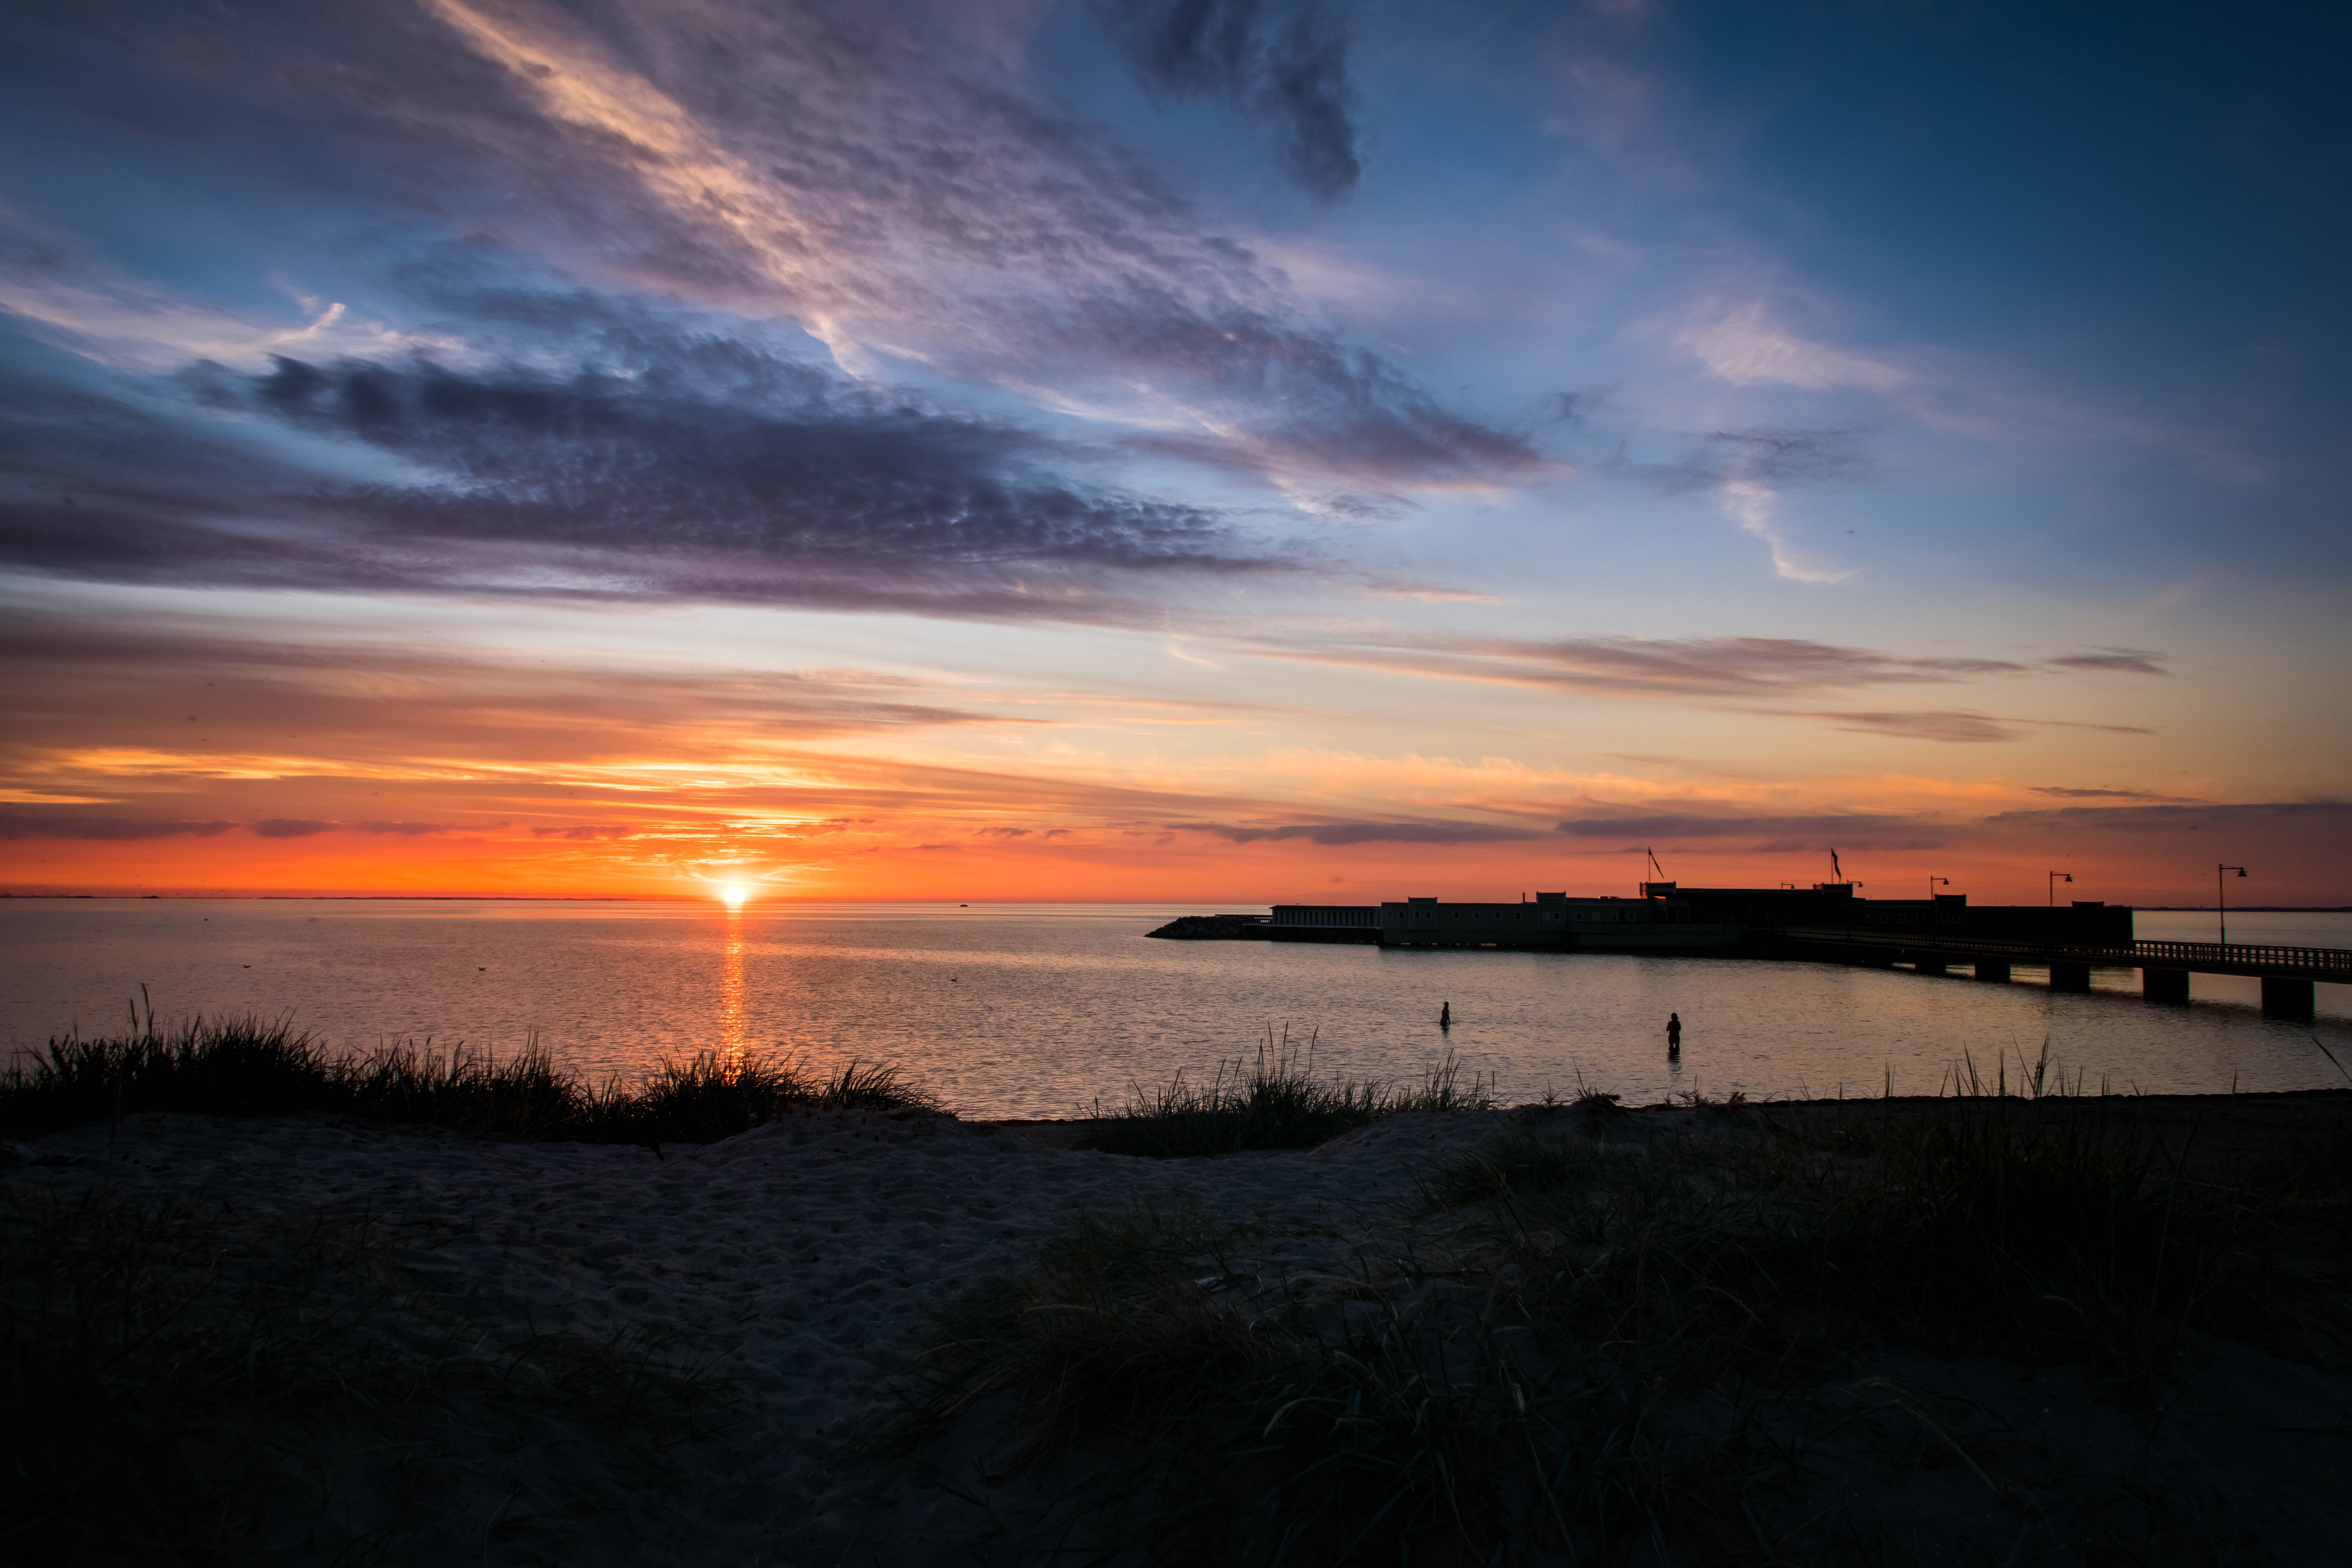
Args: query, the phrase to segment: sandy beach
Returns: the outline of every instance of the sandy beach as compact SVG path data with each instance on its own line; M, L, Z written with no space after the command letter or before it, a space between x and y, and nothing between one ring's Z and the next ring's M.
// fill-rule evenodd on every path
M1419 1248L1412 1311L1451 1291L1493 1317L1500 1295L1465 1234L1415 1219L1431 1173L1503 1128L1549 1129L1638 1144L1753 1133L1755 1116L1850 1118L1853 1104L1732 1113L1667 1107L1602 1119L1559 1108L1395 1117L1313 1150L1154 1161L1073 1150L1069 1124L976 1125L929 1111L805 1111L703 1148L503 1142L326 1119L137 1115L8 1145L4 1182L14 1196L110 1192L142 1204L180 1204L228 1227L319 1223L368 1228L376 1266L351 1289L407 1292L483 1341L538 1335L659 1343L721 1391L709 1430L665 1445L665 1473L629 1473L591 1427L552 1418L451 1420L428 1460L353 1459L315 1497L291 1492L253 1528L274 1532L270 1560L816 1565L1028 1561L1033 1522L1054 1482L995 1476L983 1435L897 1462L861 1457L857 1448L901 1408L893 1388L942 1303L1023 1268L1078 1211L1181 1210L1257 1239L1233 1270L1259 1292L1381 1279L1401 1247ZM2126 1413L2079 1366L2018 1366L1891 1349L1846 1370L1822 1397L1842 1418L1805 1431L1802 1493L1842 1492L1849 1517L1933 1527L1923 1561L2054 1561L2053 1542L2101 1510L2145 1535L2183 1511L2244 1547L2237 1561L2322 1562L2352 1525L2340 1481L2352 1457L2352 1383L2340 1345L2300 1363L2218 1342L2184 1356L2186 1373L2160 1418ZM2217 1159L2339 1127L2352 1100L2326 1095L2150 1102L2148 1125ZM307 1434L303 1447L326 1454L332 1435Z

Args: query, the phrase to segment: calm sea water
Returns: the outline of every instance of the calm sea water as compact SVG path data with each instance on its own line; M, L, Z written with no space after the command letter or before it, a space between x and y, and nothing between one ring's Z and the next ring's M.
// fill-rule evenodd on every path
M2189 1007L2145 1005L2134 972L2099 972L2092 994L2053 994L2032 969L2008 985L1826 965L1716 960L1145 940L1181 906L768 905L732 913L712 905L476 901L11 900L0 903L0 1048L37 1047L53 1035L116 1031L143 985L163 1016L283 1015L343 1047L418 1038L509 1054L534 1037L564 1063L601 1079L703 1049L777 1054L824 1068L852 1058L896 1062L968 1115L1057 1117L1251 1050L1268 1032L1314 1043L1318 1068L1354 1075L1413 1078L1450 1048L1512 1099L1591 1084L1643 1103L1685 1091L1780 1097L1932 1091L1969 1058L1983 1071L2049 1054L2069 1079L2152 1091L2300 1089L2346 1083L2315 1038L2352 1068L2352 987L2321 986L2316 1025L2263 1019L2255 981L2197 975ZM2233 914L2232 939L2352 948L2352 914ZM2141 914L2140 937L2211 940L2211 914ZM1664 1061L1662 1029L1670 1010L1685 1023L1680 1068ZM1444 1002L1456 1022L1446 1035L1434 1023Z

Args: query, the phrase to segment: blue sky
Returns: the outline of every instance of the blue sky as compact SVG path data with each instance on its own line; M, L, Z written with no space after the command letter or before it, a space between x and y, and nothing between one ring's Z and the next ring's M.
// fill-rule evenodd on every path
M413 0L387 5L24 6L7 19L0 213L0 575L18 693L0 756L2 875L22 887L677 890L746 876L781 895L1365 896L1617 886L1636 835L1694 882L1811 879L1849 845L1888 887L1947 873L1987 900L2027 897L2063 862L2116 899L2187 902L2215 858L2263 859L2279 901L2352 900L2346 755L2345 203L2344 22L2317 7L1275 4L772 5Z

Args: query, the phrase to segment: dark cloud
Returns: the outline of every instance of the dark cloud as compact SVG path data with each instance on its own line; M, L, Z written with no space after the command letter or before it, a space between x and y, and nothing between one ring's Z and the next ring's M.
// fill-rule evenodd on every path
M189 384L211 408L374 450L420 476L411 483L326 481L290 464L124 401L22 384L0 392L0 412L23 411L0 449L25 482L0 511L0 558L18 566L102 580L625 598L702 598L984 616L1122 621L1143 616L1145 584L1297 571L1302 563L1244 538L1213 512L1138 498L1074 477L1084 458L1019 427L898 404L742 342L640 331L625 359L562 375L517 368L462 372L428 362L315 363L283 358L264 376L205 367ZM247 424L236 437L248 447L267 427Z
M580 825L569 826L542 826L530 829L534 837L551 838L577 841L596 841L616 839L633 836L636 829L625 825Z
M1834 847L1887 850L1942 847L1950 833L1942 826L1906 816L1833 814L1812 816L1717 816L1679 811L1644 815L1575 818L1558 823L1556 832L1575 838L1617 838L1637 847L1660 842L1748 840L1740 848L1752 851L1790 852Z
M1292 174L1306 188L1328 199L1353 189L1362 173L1353 115L1356 95L1348 74L1346 26L1330 7L1315 4L1267 4L1263 0L1115 0L1105 6L1139 76L1151 87L1173 95L1208 97L1277 121L1286 132L1286 154Z
M256 836L268 838L290 838L310 837L333 831L340 826L333 821L293 818L275 818L257 821L250 825Z
M1210 822L1178 822L1166 825L1171 830L1209 833L1233 843L1303 840L1323 847L1341 847L1370 843L1460 844L1516 841L1540 838L1544 835L1535 830L1476 824L1375 823L1355 822L1258 827L1239 826Z
M1987 826L2067 830L2084 829L2140 833L2215 830L2284 829L2325 837L2326 843L2341 844L2352 831L2352 802L2313 802L2309 803L2242 803L2073 806L2004 812L1984 818Z
M2195 804L2188 797L2176 797L2142 790L2098 788L2073 788L2059 786L2029 786L2032 793L2065 799L2108 799L2171 804Z
M0 839L17 840L38 837L102 841L136 841L185 836L211 838L238 826L230 821L195 821L121 816L46 815L0 813Z
M1805 715L1825 721L1837 729L1896 738L1960 743L2009 742L2019 738L2020 731L2009 721L1984 713L1962 710L1930 710L1909 711L1822 712Z
M835 577L907 570L1240 571L1263 570L1275 563L1245 553L1218 520L1198 510L1080 489L1046 471L1047 444L1013 427L887 405L830 389L801 368L737 351L729 378L580 375L559 379L514 371L468 376L429 363L403 368L353 362L323 369L289 359L239 387L249 405L310 430L353 437L447 472L446 489L351 489L331 496L332 506L374 526L405 534L784 561Z
M2123 647L2108 647L2091 653L2057 658L2049 661L2052 665L2067 668L2162 675L2168 673L2161 664L2162 656L2157 653Z
M1310 324L1286 280L1171 194L1102 132L1042 109L1013 62L1028 16L955 5L759 5L390 7L258 1L143 27L51 6L37 70L57 101L256 153L226 202L250 224L345 222L347 284L472 368L437 372L303 354L331 388L281 385L286 411L457 472L418 492L281 480L289 455L257 453L219 423L158 431L152 408L68 413L69 447L133 454L131 471L49 475L5 521L9 560L54 571L156 580L185 559L195 581L382 591L417 588L724 597L940 613L1128 620L1172 591L1170 570L1262 570L1278 564L1206 512L1109 490L1081 456L992 421L914 409L740 349L775 322L803 323L864 388L887 383L893 357L995 392L1137 418L1178 453L1299 486L1379 496L1421 485L1522 483L1555 471L1521 433L1449 408L1387 358ZM1313 179L1353 178L1341 28L1318 10L1254 11L1238 36L1251 103L1282 113ZM630 360L628 302L656 297L709 312L696 343ZM132 286L48 245L4 260L84 300ZM137 308L98 316L163 321L204 303L142 285ZM555 384L583 370L621 379L578 389L567 428ZM472 424L444 463L416 437L451 435L454 419ZM402 395L436 375L450 418ZM45 431L59 421L42 388L20 386ZM845 502L845 521L817 535L808 520ZM584 289L544 288L551 258ZM1181 20L1165 6L1138 25L1164 32ZM499 359L531 364L533 376L481 370Z

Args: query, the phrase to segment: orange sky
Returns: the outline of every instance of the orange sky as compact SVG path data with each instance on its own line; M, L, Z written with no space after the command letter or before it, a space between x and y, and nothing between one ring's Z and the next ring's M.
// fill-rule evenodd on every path
M1982 902L2042 901L2059 870L2063 895L2171 905L2210 901L2215 861L2252 866L2232 901L2342 904L2351 885L2339 809L2324 803L2215 804L2263 786L2179 768L2180 740L2135 721L2179 696L2184 678L2100 670L1988 677L2011 709L2056 689L2102 723L2016 724L2000 742L1885 735L1843 721L1835 691L1721 698L1717 687L1825 653L1625 643L1611 658L1679 661L1633 690L1545 688L1518 668L1442 676L1266 652L1266 633L1190 641L1111 630L1064 631L1096 654L1078 669L1031 668L1022 629L950 628L857 639L839 619L782 620L728 646L729 664L649 654L677 617L637 616L614 631L575 611L518 615L499 641L295 620L262 636L192 620L183 612L102 636L20 618L5 743L0 884L14 891L694 897L740 880L763 899L1151 901L1223 904L1633 891L1647 847L1685 884L1770 885L1826 879L1832 847L1870 895L1918 897L1935 875ZM2242 772L2261 753L2213 746Z

